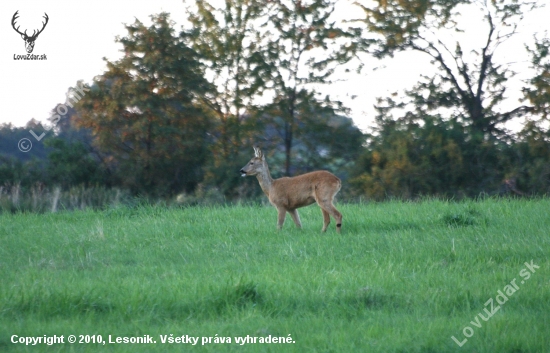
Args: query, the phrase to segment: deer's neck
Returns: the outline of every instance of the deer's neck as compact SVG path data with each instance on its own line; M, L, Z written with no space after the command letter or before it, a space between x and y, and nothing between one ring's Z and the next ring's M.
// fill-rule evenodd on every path
M256 176L259 182L261 188L265 194L269 197L269 195L273 181L266 163L265 169L262 172L257 174Z

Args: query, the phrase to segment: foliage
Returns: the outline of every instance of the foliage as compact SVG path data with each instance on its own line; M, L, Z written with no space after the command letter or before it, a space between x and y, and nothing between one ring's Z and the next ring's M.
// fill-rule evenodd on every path
M422 121L404 118L397 120L379 117L376 135L371 135L369 141L369 149L363 153L356 165L355 176L352 182L365 196L379 200L389 197L409 198L421 195L452 195L462 192L466 192L472 185L478 185L479 180L473 180L469 178L471 163L464 148L465 131L461 125L455 122L447 122L435 117L427 117Z
M46 157L49 151L45 145L35 142L31 150L25 153L21 152L18 148L18 142L24 138L34 141L34 137L28 133L31 128L36 133L40 134L43 129L42 124L37 123L34 119L27 123L26 127L15 127L10 124L4 125L0 125L0 187L6 187L19 186L28 187L36 183L44 183L48 181L48 177L46 173ZM43 141L48 140L47 136Z
M371 35L370 40L362 39L366 51L379 58L390 57L400 52L415 51L425 54L437 72L434 76L424 75L416 85L402 94L379 99L375 126L355 171L354 185L369 198L380 199L387 197L416 197L420 195L475 196L484 193L512 192L518 195L548 192L550 185L546 171L549 160L544 149L549 147L545 130L540 122L527 124L523 132L515 137L504 125L516 118L525 117L530 121L546 114L548 98L544 94L548 44L539 40L531 50L532 64L537 74L522 91L531 105L518 105L511 109L506 106L507 89L515 73L510 64L502 63L497 49L510 38L516 35L518 26L525 13L537 7L536 2L526 1L415 0L411 1L378 0L369 3L359 5L365 12L364 25ZM466 12L471 16L479 15L486 31L478 34L481 40L465 41L461 20Z
M185 33L177 36L167 14L152 16L152 27L147 27L137 20L131 25L127 25L128 36L116 40L123 45L125 56L116 62L107 62L108 71L95 78L89 93L75 105L78 113L77 126L91 129L100 152L108 153L107 160L121 177L124 186L134 191L163 195L167 195L184 190L192 190L202 178L201 168L207 157L207 133L211 124L209 117L199 103L201 98L212 88L203 76L203 69L198 61L196 52L185 45Z
M198 1L189 11L189 19L194 28L189 44L200 53L208 74L217 88L213 97L206 97L205 102L214 112L217 122L212 134L213 140L211 147L213 160L205 169L205 185L220 189L228 199L254 194L244 190L258 190L247 180L242 180L236 172L249 159L252 146L258 144L276 151L282 148L285 152L285 175L315 168L338 168L350 163L354 154L360 147L360 132L351 126L342 127L345 123L336 128L327 124L328 120L336 120L336 110L345 111L337 102L320 102L306 86L313 83L328 83L336 65L349 61L351 50L347 50L336 41L352 35L337 27L330 17L334 9L334 3L325 1L301 2L276 1L266 4L251 0L225 1L222 7L217 7L208 2ZM273 101L262 106L257 104L264 95L273 95ZM333 135L336 132L350 134L348 139ZM323 157L313 158L316 151L324 153ZM321 60L313 53L329 56ZM340 153L344 148L348 157L342 158Z
M195 6L188 9L188 21L194 27L186 39L190 47L197 51L205 68L205 74L216 88L201 99L214 118L214 125L210 133L209 152L211 156L204 168L204 183L219 190L230 200L240 196L239 187L242 182L237 172L245 162L244 150L249 150L256 142L256 136L262 133L260 123L251 117L259 108L254 101L263 90L263 82L257 67L258 54L256 44L257 33L256 25L262 11L262 2L254 0L226 0L220 8L207 1L196 1Z
M296 139L304 138L299 132L300 116L300 106L307 98L309 106L320 106L318 102L313 102L314 98L308 86L314 83L329 83L336 66L348 62L353 56L354 51L349 48L349 39L358 33L355 29L342 30L331 18L336 2L327 0L295 1L275 0L266 5L267 17L263 25L263 33L260 44L260 51L266 74L266 84L273 91L275 104L279 112L278 117L284 126L281 132L285 153L285 175L291 175L291 165L292 149ZM337 102L331 102L327 96L325 106L346 110ZM320 109L310 113L312 119L321 113Z
M518 141L515 145L515 156L516 162L511 174L517 177L518 188L529 194L550 194L550 130L541 126L542 122L528 121L518 136Z
M518 106L510 110L501 109L506 93L508 80L515 75L509 64L500 64L497 49L506 41L517 33L517 27L524 14L536 7L536 2L511 0L495 1L447 0L415 0L411 1L389 0L375 0L373 6L361 5L366 15L364 22L368 31L376 34L380 37L373 40L369 51L378 58L390 56L397 52L412 50L425 54L437 70L437 74L432 77L424 76L422 81L407 94L414 109L421 110L425 113L450 109L447 116L459 119L477 139L493 136L502 137L506 134L502 127L504 123L533 111L533 106ZM475 9L481 16L487 31L478 34L485 39L477 47L467 50L470 46L465 40L461 41L460 33L465 30L458 21L462 12Z
M7 124L0 124L0 155L9 158L11 157L23 162L29 161L35 159L42 160L47 156L48 150L45 146L39 143L34 143L30 151L23 153L18 147L19 141L24 138L31 140L31 143L36 141L29 131L31 130L39 136L44 132L47 132L42 124L31 118L24 127L16 127L9 123Z
M104 172L101 170L101 166L91 155L83 143L79 142L71 144L67 143L65 139L55 138L46 141L45 144L53 149L48 156L47 172L49 180L52 184L58 185L66 189L75 185L89 186L97 184L106 184L103 176Z
M528 82L531 86L523 88L524 95L531 103L535 107L535 111L547 120L549 119L550 109L550 39L544 38L539 40L537 39L534 45L534 48L527 48L527 49L531 55L532 66L535 71L535 75Z
M262 3L254 0L232 0L224 2L224 7L217 8L205 1L196 1L194 11L189 10L188 19L193 28L190 35L186 37L191 47L196 50L206 68L205 73L212 77L211 81L217 88L208 96L204 97L204 102L214 113L218 122L213 148L216 153L216 163L234 157L238 152L243 140L246 136L246 131L243 127L246 115L254 108L253 99L263 89L260 76L255 70L257 57L256 38L258 34L254 25L261 13Z
M195 1L187 10L188 30L176 31L166 12L151 17L150 27L137 20L126 28L128 35L116 38L125 56L115 62L106 61L107 70L95 78L83 98L67 98L63 119L55 119L60 103L52 110L51 127L31 120L25 128L0 125L0 186L7 195L16 195L11 191L20 189L23 194L37 188L64 192L73 188L121 188L151 199L183 199L182 204L213 204L263 199L254 179L242 179L237 172L251 156L252 146L259 145L266 151L274 177L293 175L317 169L328 169L344 180L341 196L381 200L388 197L415 198L425 195L462 198L488 194L510 193L523 196L550 192L550 145L548 118L550 103L549 40L539 34L526 48L531 57L532 77L524 82L522 103L510 103L508 97L516 69L502 60L499 48L516 35L522 16L539 5L535 1L413 0L379 0L358 2L364 14L359 26L335 17L337 1L327 0L294 1L228 0L224 2ZM338 67L349 63L362 52L381 59L412 51L420 52L433 65L435 75L424 74L413 88L378 99L375 124L366 136L345 115L348 111L341 103L317 94L318 86L331 82ZM19 151L16 143L32 129L39 136L44 130L49 135L26 154ZM474 39L466 41L464 18L479 20L483 28ZM506 124L523 118L523 129L513 135Z
M331 107L331 102L319 102L315 97L314 93L301 90L296 94L294 104L293 151L290 155L295 162L290 171L293 175L320 169L328 169L341 176L345 176L349 167L360 153L364 136L349 118L339 115L335 109ZM275 156L274 163L285 166L282 174L286 175L286 163L289 151L284 146L285 136L289 133L287 121L285 118L289 100L282 98L277 100L272 104L266 106L262 113L266 126L266 131L264 145L271 146L270 149L284 152L281 159L279 154Z

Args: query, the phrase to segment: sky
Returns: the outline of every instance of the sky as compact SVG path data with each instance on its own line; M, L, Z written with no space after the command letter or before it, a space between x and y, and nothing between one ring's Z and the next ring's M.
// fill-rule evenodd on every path
M105 72L105 57L112 61L120 57L120 45L114 42L115 36L125 36L124 24L133 23L136 18L147 24L151 14L169 12L178 29L186 22L185 3L181 0L133 1L127 0L104 1L45 0L41 1L1 0L0 5L0 76L3 83L0 87L0 123L11 123L16 126L23 126L32 118L45 122L53 108L59 103L65 103L65 94L79 79L89 84L94 77ZM320 87L322 92L342 101L351 109L350 116L359 128L366 130L371 126L375 112L373 108L377 97L382 97L413 87L421 74L434 74L428 58L421 54L413 53L402 53L391 59L381 61L363 56L365 68L361 74L352 73L336 77L338 82ZM523 68L527 59L523 46L531 37L533 31L542 32L549 28L550 8L546 6L526 16L520 28L520 35L499 49L499 55L507 62L514 62L519 73L516 84L529 76ZM17 10L20 15L16 22L22 32L28 27L28 34L42 26L43 17L46 12L50 21L36 40L33 55L45 54L47 59L38 61L15 60L13 56L26 54L24 42L20 35L15 32L11 24L12 17ZM466 42L476 44L484 38L478 34L484 29L478 26L483 22L474 14L462 16ZM340 12L342 16L356 15L362 11L350 5L351 1L341 0ZM510 94L510 104L516 104L520 94Z

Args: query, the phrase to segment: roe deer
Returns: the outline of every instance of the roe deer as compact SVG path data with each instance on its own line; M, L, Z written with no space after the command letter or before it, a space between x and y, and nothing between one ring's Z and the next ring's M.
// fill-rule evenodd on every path
M301 228L301 222L296 208L310 205L315 202L321 207L324 222L322 232L325 232L330 222L330 215L336 220L336 230L340 234L342 219L342 214L334 207L333 202L334 197L341 188L341 182L339 178L327 171L316 171L293 177L283 177L275 180L271 177L265 157L259 148L254 147L255 155L240 171L243 177L255 175L259 182L260 186L272 205L276 207L278 212L278 219L277 228L281 230L286 216L286 212L290 213L291 217L298 228Z

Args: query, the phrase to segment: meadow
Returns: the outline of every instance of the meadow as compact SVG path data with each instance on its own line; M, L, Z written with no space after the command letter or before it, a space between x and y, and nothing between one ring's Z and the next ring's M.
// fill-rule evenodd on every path
M0 213L0 352L168 352L478 352L521 353L550 351L550 199L490 199L457 202L436 200L353 204L336 204L344 216L342 235L336 235L334 220L326 233L321 234L322 214L316 205L299 210L304 228L298 231L288 216L283 231L276 232L276 211L272 207L256 205L172 207L148 205L121 206L105 209L37 214L33 213ZM48 337L64 335L64 343L28 345L11 341L26 337ZM124 337L149 337L157 343L124 343ZM197 343L161 343L169 338L197 338ZM77 343L67 343L69 335L75 335ZM246 345L235 340L249 336ZM285 343L273 343L273 336Z

